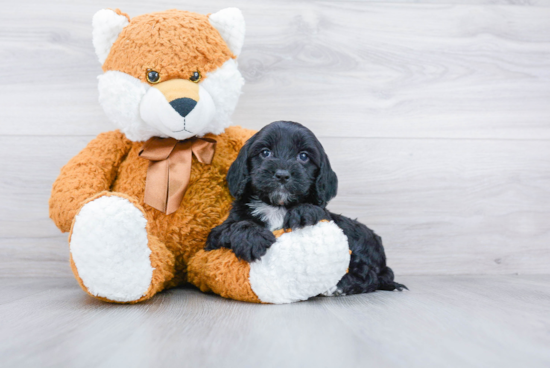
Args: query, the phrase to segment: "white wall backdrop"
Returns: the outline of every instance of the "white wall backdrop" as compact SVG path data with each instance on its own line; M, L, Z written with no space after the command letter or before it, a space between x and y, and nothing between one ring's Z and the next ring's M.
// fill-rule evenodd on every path
M128 1L22 0L1 6L0 25L0 276L70 276L66 235L60 233L47 216L50 188L61 167L98 133L113 129L97 102L96 76L101 73L91 42L91 16L102 7L119 8L131 16L172 8L208 13L230 6L241 7L247 22L247 36L239 64L247 82L234 118L234 124L257 129L274 120L295 120L308 126L320 137L340 178L339 196L329 205L332 210L360 219L383 236L389 261L397 274L503 274L548 273L550 269L550 1L285 1Z

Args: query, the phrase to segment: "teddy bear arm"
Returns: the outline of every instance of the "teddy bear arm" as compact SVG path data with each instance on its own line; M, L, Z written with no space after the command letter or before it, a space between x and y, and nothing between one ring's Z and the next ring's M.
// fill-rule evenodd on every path
M94 139L79 153L70 160L61 170L60 174L53 185L49 205L50 217L62 232L69 232L75 215L85 201L91 197L103 191L109 191L118 171L119 167L131 148L131 143L119 130L100 134Z

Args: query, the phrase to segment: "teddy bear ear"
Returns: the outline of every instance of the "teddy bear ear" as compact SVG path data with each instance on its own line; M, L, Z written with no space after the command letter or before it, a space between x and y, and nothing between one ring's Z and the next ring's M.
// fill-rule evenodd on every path
M129 17L125 14L120 12L118 9L114 11L110 9L102 9L93 15L92 25L93 29L92 33L93 39L93 44L100 63L103 64L109 54L111 47L118 37L123 28L129 23Z
M210 15L209 20L211 25L216 28L232 52L237 56L239 56L243 45L245 33L245 22L241 10L237 8L227 8Z

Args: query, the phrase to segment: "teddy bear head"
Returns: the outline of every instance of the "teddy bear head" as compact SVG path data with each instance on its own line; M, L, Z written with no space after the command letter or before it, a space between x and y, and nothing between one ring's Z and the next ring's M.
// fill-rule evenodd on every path
M228 8L208 16L179 10L171 10L137 16L132 19L118 10L103 9L93 16L93 44L104 73L99 76L99 101L110 120L132 141L143 141L153 137L170 137L180 140L209 133L220 134L230 123L230 117L238 101L244 81L237 67L236 59L240 52L244 41L245 25L241 11L235 8Z

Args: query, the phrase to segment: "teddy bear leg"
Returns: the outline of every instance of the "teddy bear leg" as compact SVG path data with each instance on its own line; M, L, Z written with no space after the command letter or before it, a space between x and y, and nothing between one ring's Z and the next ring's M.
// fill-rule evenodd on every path
M72 269L78 282L88 294L105 301L123 303L134 303L148 299L163 289L165 284L174 277L174 256L159 239L148 233L147 221L142 208L134 198L123 195L103 192L86 202L75 217L69 238Z
M250 264L250 274L249 278L252 289L261 301L270 303L279 304L301 301L321 294L335 286L348 271L350 260L350 253L348 239L340 228L332 221L323 221L312 226L308 226L288 232L280 230L276 241L261 259Z
M231 249L224 248L209 251L201 250L195 254L188 264L188 281L196 286L203 292L213 292L223 297L248 302L260 303L261 301L252 290L249 280L250 266L248 262L238 259Z
M280 304L301 301L325 292L335 286L346 273L349 266L350 256L348 241L342 230L333 222L321 222L317 224L290 232L276 231L277 240L260 260L250 263L237 259L232 250L224 248L208 251L200 250L189 264L188 272L189 280L203 291L212 291L222 296L243 301Z

